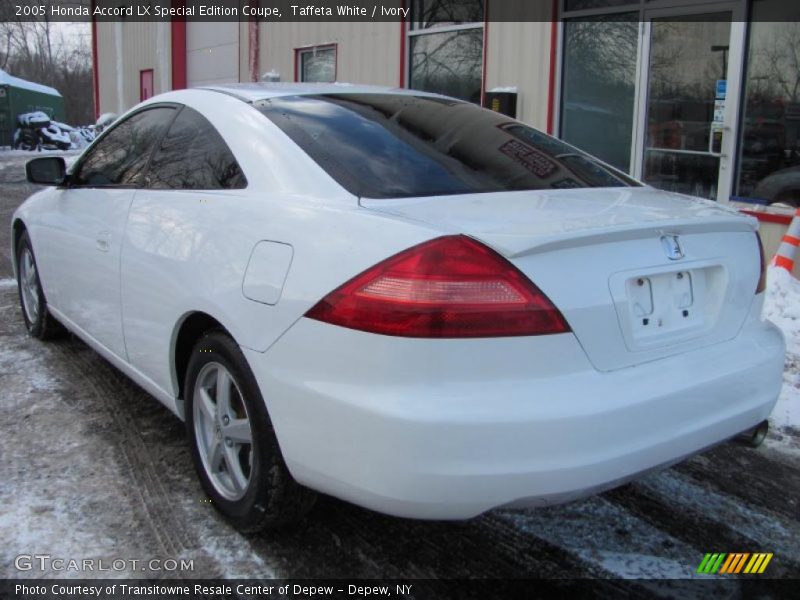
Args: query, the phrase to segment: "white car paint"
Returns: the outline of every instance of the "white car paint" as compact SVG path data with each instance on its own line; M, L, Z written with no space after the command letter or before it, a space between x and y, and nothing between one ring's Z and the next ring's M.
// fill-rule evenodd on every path
M379 511L418 518L467 518L498 506L535 506L572 499L619 483L648 470L670 464L758 424L769 415L780 391L784 344L780 331L759 317L764 296L752 292L759 270L755 220L718 206L643 187L522 192L391 200L358 199L340 186L274 124L232 94L253 100L276 96L339 91L381 93L380 89L352 86L250 85L166 93L143 103L176 102L199 110L223 136L248 179L247 189L219 191L126 190L115 193L50 188L33 195L13 215L29 230L49 305L57 318L181 417L183 408L174 357L176 338L186 317L200 310L220 322L241 347L260 386L291 475L305 485ZM369 267L412 246L448 234L467 234L492 247L529 276L565 316L573 331L557 335L472 339L415 339L372 334L322 323L302 316L324 296ZM642 331L629 286L632 280L647 276L670 293L678 271L695 279L703 308L684 323L665 324L666 332ZM659 238L665 234L680 235L687 256L678 264L666 260Z
M53 290L48 292L51 302L66 314L82 329L115 354L125 357L125 346L123 338L119 276L122 243L131 203L135 192L131 189L108 190L86 188L82 189L57 189L51 191L51 212L47 233L42 236L45 247L36 254L53 274L49 281Z

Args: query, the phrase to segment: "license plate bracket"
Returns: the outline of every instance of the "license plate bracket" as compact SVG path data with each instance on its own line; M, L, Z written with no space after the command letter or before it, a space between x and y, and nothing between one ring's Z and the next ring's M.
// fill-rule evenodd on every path
M626 347L633 352L652 350L666 346L688 344L712 331L720 318L722 303L728 284L727 270L717 261L707 260L681 264L664 265L616 273L609 278L609 286Z
M695 326L701 316L700 312L694 309L695 297L692 273L689 269L631 278L627 280L626 285L629 306L631 307L632 331L635 338L644 338L661 335Z

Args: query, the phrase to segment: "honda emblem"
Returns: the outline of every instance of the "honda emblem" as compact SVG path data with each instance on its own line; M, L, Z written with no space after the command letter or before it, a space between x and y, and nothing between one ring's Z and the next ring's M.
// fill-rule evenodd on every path
M678 260L684 257L684 253L679 241L678 235L663 235L661 238L663 248L668 259L673 260Z

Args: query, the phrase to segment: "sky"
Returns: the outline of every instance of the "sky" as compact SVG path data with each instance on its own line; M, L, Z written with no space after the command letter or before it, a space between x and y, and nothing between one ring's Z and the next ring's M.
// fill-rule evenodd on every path
M81 38L85 38L88 42L91 38L91 24L88 22L53 22L52 25L63 34L64 42L67 47L73 47L77 46Z

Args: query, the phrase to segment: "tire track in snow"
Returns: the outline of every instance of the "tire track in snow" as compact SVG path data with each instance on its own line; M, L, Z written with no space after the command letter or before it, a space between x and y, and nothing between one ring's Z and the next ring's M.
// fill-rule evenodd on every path
M133 556L194 559L196 576L272 576L262 557L253 552L245 539L222 522L208 504L199 504L202 494L190 461L183 427L179 420L77 338L71 337L44 343L27 336L22 323L15 288L0 289L0 311L4 317L0 335L3 346L0 350L14 356L9 375L22 382L25 395L38 394L44 379L58 383L45 386L69 412L70 429L88 429L84 447L93 454L87 462L95 461L106 471L112 463L123 483L117 477L109 479L110 493L122 506L96 506L97 511L130 511L136 527L127 530L103 531L102 526L83 528L76 520L75 527L81 527L86 551L92 553L92 536L120 535L120 546L129 556L134 546L147 549L147 553L138 552ZM64 464L56 489L68 490L81 484L70 466ZM61 435L51 439L53 456L63 456L69 452ZM150 572L151 576L175 577L181 573ZM177 474L166 463L174 460L182 463ZM117 525L124 516L115 515L106 519ZM147 437L158 433L153 446ZM35 430L42 424L30 421ZM91 490L99 489L94 481ZM26 463L17 462L20 469Z
M555 545L606 572L612 577L679 578L692 577L697 566L695 562L697 551L674 536L650 524L602 497L594 497L559 507L553 507L518 513L500 511L499 515L520 530Z
M648 477L630 486L630 490L617 490L607 493L606 497L637 516L683 540L701 552L744 551L766 551L776 553L770 565L770 575L778 577L800 577L800 522L787 520L730 496L716 492L712 486L699 484L694 479L670 469L655 476ZM709 539L713 539L714 547L709 547Z
M0 338L3 367L0 377L5 394L0 399L5 424L0 445L13 450L5 454L1 463L3 472L3 516L17 515L17 522L2 534L6 552L48 552L54 555L93 558L112 558L118 549L115 541L122 527L136 517L133 507L126 503L118 504L114 484L121 480L115 461L101 460L95 463L86 459L87 452L96 449L98 419L81 411L81 400L90 398L74 383L74 374L55 350L58 344L43 344L25 334L14 291L0 290ZM126 557L143 558L152 540L137 530L125 536ZM41 379L50 383L44 387L35 385Z
M93 388L97 399L115 425L115 443L125 460L127 473L134 481L133 493L141 509L143 520L153 533L164 553L170 557L193 558L202 567L202 577L271 576L271 571L261 557L251 552L247 541L211 513L211 506L200 506L202 493L189 458L183 426L176 417L109 363L80 341L75 339L68 347L67 360L79 365L83 379ZM166 453L183 455L177 479L190 485L167 485L175 482ZM227 535L220 536L192 523L199 510L203 518L211 517L215 529L221 528ZM236 549L226 540L232 536L235 540ZM153 444L156 440L163 445Z
M687 475L699 483L710 485L721 493L780 516L790 521L797 521L800 516L800 469L787 461L769 459L767 452L729 443L724 444L673 467L678 472Z
M169 499L152 475L153 462L141 440L132 427L135 422L119 409L128 402L119 402L119 396L128 396L118 386L109 384L110 374L102 358L75 340L71 343L60 346L61 355L67 363L73 365L82 382L93 392L96 407L104 411L113 423L118 453L124 464L126 473L133 481L129 491L152 535L157 540L161 553L177 557L186 547L185 536L179 533L174 538L163 514L164 505L169 506Z
M375 577L429 579L444 578L539 578L546 577L567 578L576 573L604 575L577 556L516 529L494 513L466 522L446 522L416 521L389 517L356 507L335 499L323 497L303 526L286 533L267 533L261 536L262 542L253 540L255 548L281 556L282 563L277 574L305 578L348 576L363 578Z

